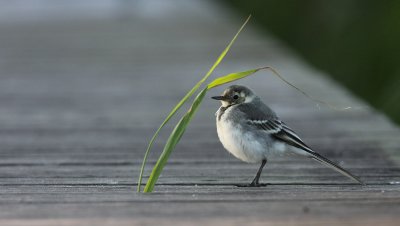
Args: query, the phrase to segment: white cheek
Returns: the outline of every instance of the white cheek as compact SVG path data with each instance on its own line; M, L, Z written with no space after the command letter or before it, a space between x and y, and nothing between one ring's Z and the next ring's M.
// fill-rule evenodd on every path
M246 97L245 98L244 103L249 103L253 101L254 97L255 96L248 96Z

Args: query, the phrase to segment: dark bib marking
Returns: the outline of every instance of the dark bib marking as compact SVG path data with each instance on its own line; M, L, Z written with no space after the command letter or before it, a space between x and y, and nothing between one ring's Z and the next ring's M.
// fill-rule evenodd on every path
M232 106L233 105L229 105L226 107L221 106L218 112L218 120L219 122L222 116L228 108Z

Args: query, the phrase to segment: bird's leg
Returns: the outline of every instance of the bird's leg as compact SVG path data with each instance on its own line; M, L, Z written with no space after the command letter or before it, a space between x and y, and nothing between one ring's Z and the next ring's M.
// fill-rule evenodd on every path
M267 159L263 159L260 167L254 179L253 180L250 184L242 185L237 185L240 187L255 187L266 186L266 184L260 184L259 181L260 176L264 166L266 165L267 161Z
M259 183L259 179L261 175L263 168L265 165L267 161L265 158L264 161L263 159L260 167L255 177L251 183L249 185L250 187L254 187L263 186Z

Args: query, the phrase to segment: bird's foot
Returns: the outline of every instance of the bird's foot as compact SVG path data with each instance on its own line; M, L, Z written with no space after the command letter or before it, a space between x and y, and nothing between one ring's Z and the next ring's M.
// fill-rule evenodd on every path
M249 184L237 184L234 186L241 187L265 187L268 185L265 183L255 183L253 182Z

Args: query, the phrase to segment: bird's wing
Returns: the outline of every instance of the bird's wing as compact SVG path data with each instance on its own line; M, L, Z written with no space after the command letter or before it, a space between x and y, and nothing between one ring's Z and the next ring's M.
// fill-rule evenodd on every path
M297 134L284 123L278 119L260 120L252 120L248 119L248 124L256 126L256 127L265 131L273 136L278 139L290 145L303 150L307 153L309 157L333 169L355 181L361 184L364 184L360 179L330 160L319 154L315 152L302 141Z
M262 130L267 133L279 140L290 145L301 149L309 153L314 153L314 151L304 143L296 133L277 117L277 116L270 108L260 101L256 104L244 104L239 107L239 109L245 116L247 124L254 127L256 129Z
M288 144L297 148L299 148L309 153L309 154L314 153L314 151L304 143L298 135L289 127L283 122L280 120L276 118L272 118L270 119L260 120L248 119L247 122L250 125L252 125L270 134L279 140L280 140Z
M360 179L330 160L319 154L306 145L294 131L283 122L268 108L273 114L267 113L263 113L266 111L258 110L257 108L253 107L252 111L247 111L250 112L246 121L247 124L253 126L257 129L263 130L272 136L281 141L285 143L305 151L305 153L311 158L333 169L355 181L361 184L364 184Z

